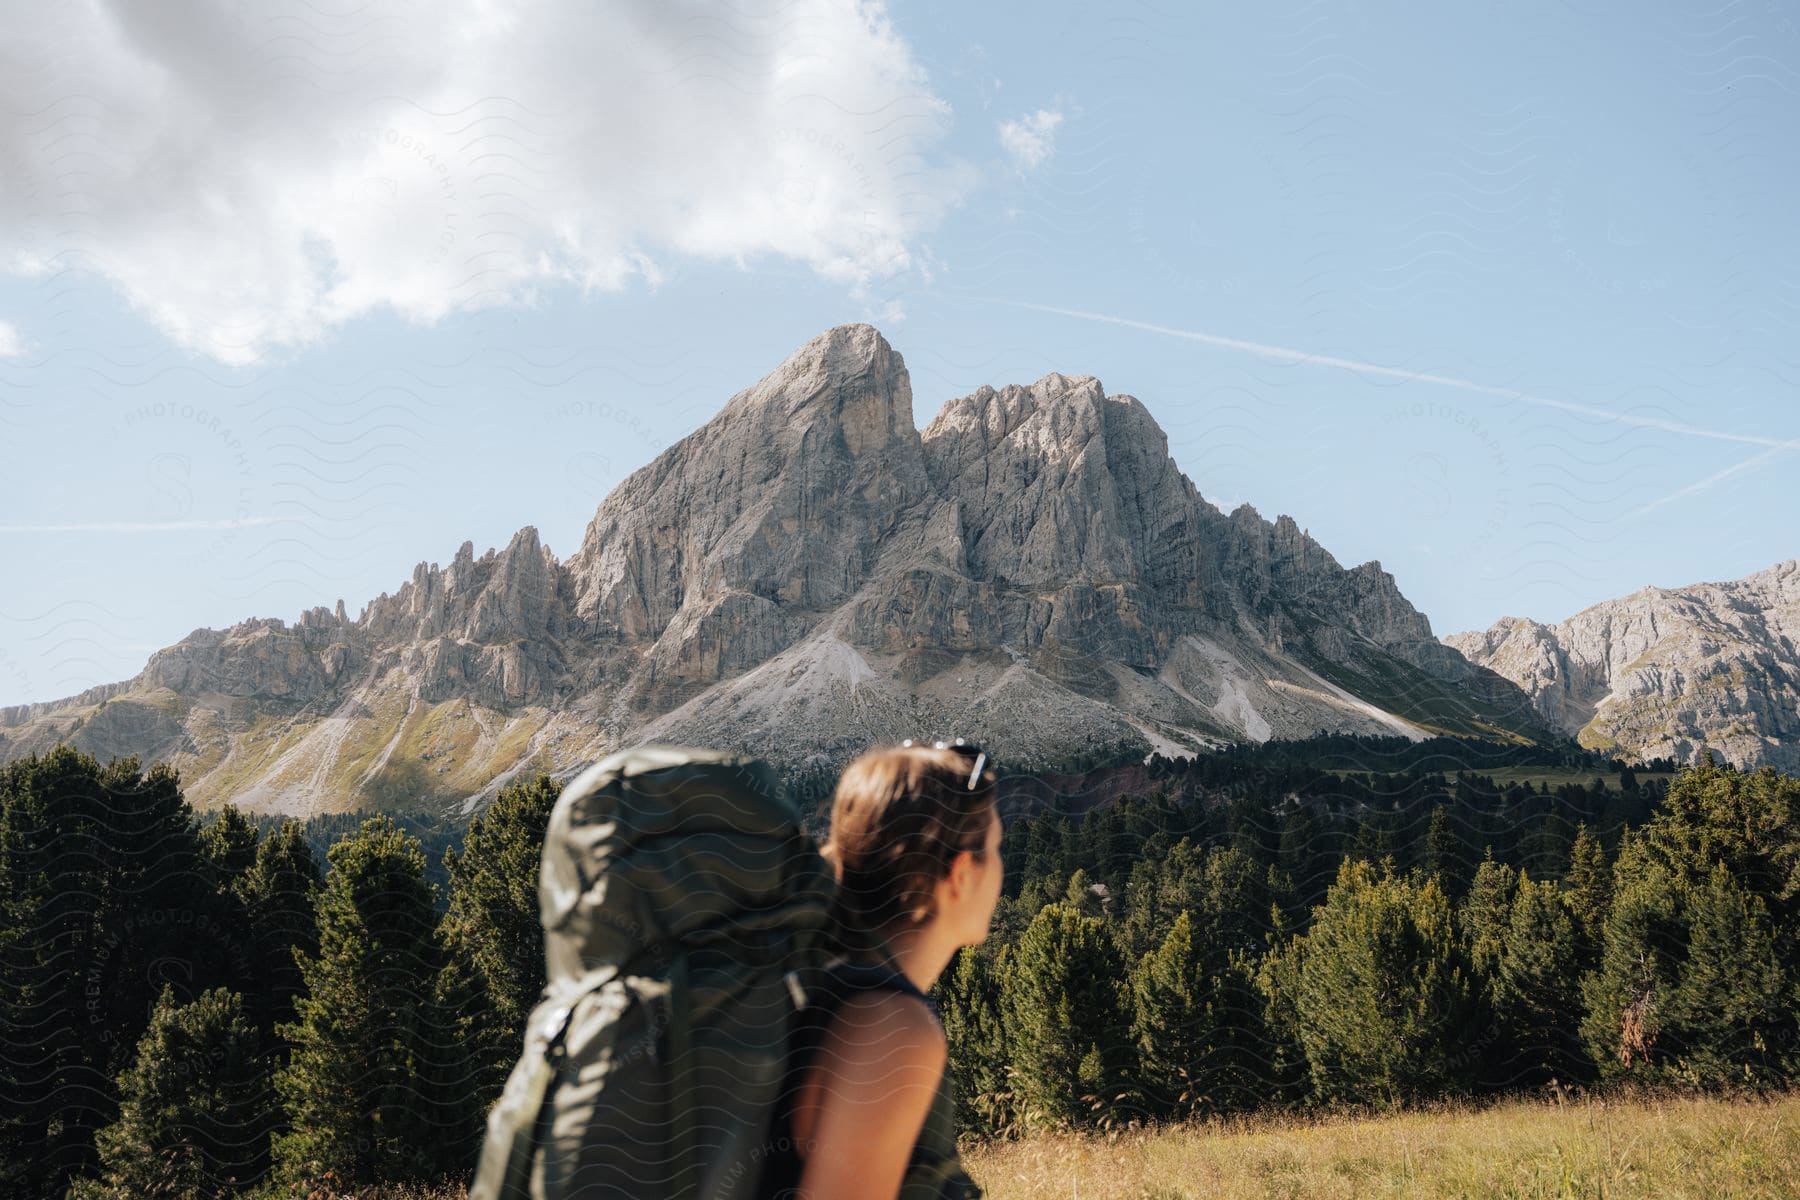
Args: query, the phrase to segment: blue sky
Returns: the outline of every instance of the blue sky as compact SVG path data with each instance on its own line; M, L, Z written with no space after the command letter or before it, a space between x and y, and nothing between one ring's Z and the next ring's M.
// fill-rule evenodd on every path
M1168 433L1173 458L1212 502L1292 515L1346 567L1377 558L1441 635L1516 614L1550 622L1636 588L1735 578L1796 555L1800 239L1791 211L1800 180L1800 30L1757 3L1643 6L1630 18L1542 5L1467 5L1397 15L1366 6L837 5L820 0L710 21L626 5L599 24L529 5L508 21L476 6L312 6L314 24L193 3L155 18L105 6L19 14L0 129L0 418L7 503L0 524L0 704L52 699L129 675L190 630L344 601L351 613L471 538L479 554L529 523L565 558L604 494L817 332L848 320L874 322L908 361L920 426L950 397L1059 370L1141 398Z

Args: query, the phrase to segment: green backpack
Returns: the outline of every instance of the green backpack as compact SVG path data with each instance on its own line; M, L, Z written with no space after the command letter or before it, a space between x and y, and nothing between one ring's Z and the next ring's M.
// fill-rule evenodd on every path
M896 972L835 959L828 925L833 876L772 770L760 761L701 749L651 744L610 756L578 775L561 794L548 823L540 871L540 904L546 944L548 986L528 1019L524 1051L492 1112L469 1200L569 1200L616 1196L758 1200L787 1185L796 1163L785 1127L776 1130L834 1006L856 990L888 988L920 994ZM960 1168L951 1080L946 1072L907 1165L900 1194L906 1200L978 1200L982 1192Z
M547 1200L615 1196L748 1200L756 1190L770 1145L769 1125L784 1086L790 1040L810 984L826 966L832 875L771 768L760 761L702 749L652 744L613 754L585 770L563 790L549 820L540 869L541 917L546 939L547 986L528 1020L523 1053L492 1112L469 1200Z

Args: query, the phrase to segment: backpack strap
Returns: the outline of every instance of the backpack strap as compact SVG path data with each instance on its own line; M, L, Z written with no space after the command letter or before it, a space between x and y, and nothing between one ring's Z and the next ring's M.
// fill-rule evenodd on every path
M688 1178L699 1166L695 1158L694 1104L692 1100L695 1065L688 1060L688 1028L690 1005L688 958L685 952L677 951L670 962L666 976L668 986L665 1003L665 1046L672 1072L684 1070L683 1083L687 1086L674 1085L670 1117L673 1125L671 1141L676 1171L676 1185L672 1190L673 1195L684 1195Z
M671 1195L693 1194L705 1179L696 1175L702 1170L695 1127L697 1107L692 1099L698 1066L689 1060L691 1011L690 952L718 948L720 927L693 932L681 941L661 937L642 949L638 957L651 964L657 978L627 977L626 984L657 1009L661 1029L660 1048L671 1079L669 1142L674 1172Z
M528 1200L534 1155L542 1141L550 1107L545 1103L555 1078L572 1014L580 1000L610 983L621 971L616 963L589 972L554 992L562 1001L550 1010L544 1023L531 1038L517 1067L508 1079L501 1099L491 1112L488 1124L489 1136L469 1190L470 1200Z
M920 999L937 1015L936 1008L927 994L916 987L905 974L889 962L876 963L839 957L825 965L824 972L837 1002L857 992L876 990L896 991Z

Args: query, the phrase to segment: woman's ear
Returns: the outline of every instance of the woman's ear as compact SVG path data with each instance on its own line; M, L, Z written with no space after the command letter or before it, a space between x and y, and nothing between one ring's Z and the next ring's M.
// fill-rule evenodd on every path
M973 889L977 867L974 852L969 850L961 850L952 859L947 877L953 897L960 898Z

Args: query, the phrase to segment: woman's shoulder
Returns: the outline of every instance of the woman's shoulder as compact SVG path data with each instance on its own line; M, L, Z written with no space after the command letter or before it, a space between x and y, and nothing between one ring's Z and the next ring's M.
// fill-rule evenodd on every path
M844 997L830 1020L821 1048L825 1055L842 1065L883 1063L891 1067L914 1067L940 1070L947 1059L947 1041L942 1026L924 998L894 990L866 990Z
M846 998L830 1018L813 1064L812 1083L797 1114L793 1132L809 1149L804 1152L812 1170L863 1172L876 1161L895 1171L895 1186L942 1086L947 1064L947 1043L941 1026L921 999L900 991L861 992ZM852 1153L855 1163L818 1164L812 1161L819 1147L836 1147L835 1154Z
M944 1030L928 997L891 966L838 959L827 969L827 982L813 1011L806 1060L810 1065L809 1078L840 1098L877 1100L903 1087L916 1092L937 1088L947 1064L948 1050Z
M950 1051L942 1026L923 1001L896 991L863 991L845 998L826 1026L814 1064L825 1089L847 1101L910 1108L915 1100L921 1115L943 1080L943 1070L949 1065Z

